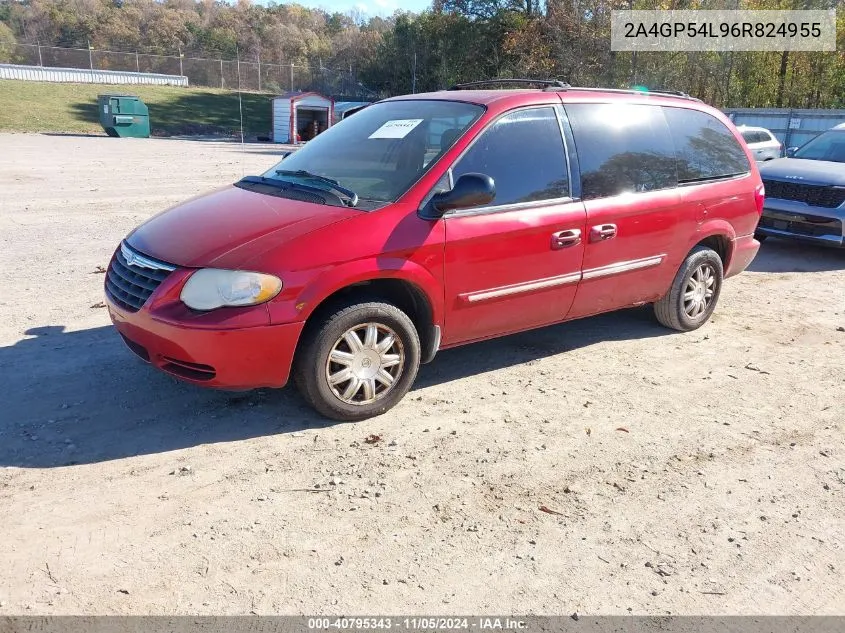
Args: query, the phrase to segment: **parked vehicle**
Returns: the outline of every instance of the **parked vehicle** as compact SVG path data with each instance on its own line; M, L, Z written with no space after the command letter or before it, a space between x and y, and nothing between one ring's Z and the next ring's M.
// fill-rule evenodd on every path
M753 236L763 205L763 189L754 160L726 116L697 100L672 94L575 88L556 82L529 82L540 89L498 90L471 83L441 92L397 97L371 105L330 129L262 175L246 177L231 186L177 206L137 227L118 247L108 269L105 289L112 321L131 350L156 367L191 383L230 389L284 386L291 375L306 400L327 417L357 421L389 410L409 391L421 363L431 362L438 350L608 311L653 303L658 322L683 332L701 327L714 311L724 279L744 270L760 248Z
M845 223L845 124L841 124L816 137L800 148L791 147L787 151L787 158L771 161L760 167L767 194L763 214L757 229L757 240L772 236L794 239L839 247L845 246L843 227Z
M739 126L738 129L742 137L752 152L754 159L758 162L763 162L783 157L783 146L769 130L761 127Z

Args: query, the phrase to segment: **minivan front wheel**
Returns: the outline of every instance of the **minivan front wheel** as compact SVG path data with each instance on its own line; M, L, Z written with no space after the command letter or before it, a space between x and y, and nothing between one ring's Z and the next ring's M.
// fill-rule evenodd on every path
M656 318L664 326L681 331L692 331L704 324L713 313L721 290L723 279L723 267L721 259L715 251L707 247L697 246L689 254L680 268L668 293L654 305Z
M412 321L405 313L392 305L376 301L346 306L336 311L307 331L297 356L294 372L294 380L305 399L319 412L329 418L345 421L361 420L384 413L400 401L410 388L417 374L421 357L419 337Z

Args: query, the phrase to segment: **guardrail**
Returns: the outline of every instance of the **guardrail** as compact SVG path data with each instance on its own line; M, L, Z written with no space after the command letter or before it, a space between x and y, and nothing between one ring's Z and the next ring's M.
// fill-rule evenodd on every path
M0 64L0 79L9 79L31 81L81 83L138 85L163 85L188 87L188 76L108 70L96 70L77 68L65 68Z

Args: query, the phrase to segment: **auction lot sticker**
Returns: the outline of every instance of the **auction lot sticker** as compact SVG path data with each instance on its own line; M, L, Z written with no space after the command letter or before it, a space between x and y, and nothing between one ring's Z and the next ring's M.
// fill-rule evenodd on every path
M404 120L391 120L386 122L368 137L370 139L399 139L403 138L422 122L424 119L406 119Z
M613 10L611 17L611 51L629 51L836 51L836 11L832 10L799 10L785 11L763 10L679 10L675 11Z

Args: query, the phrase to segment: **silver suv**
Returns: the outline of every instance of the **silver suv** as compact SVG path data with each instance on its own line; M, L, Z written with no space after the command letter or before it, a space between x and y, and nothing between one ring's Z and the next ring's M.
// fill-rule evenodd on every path
M845 245L843 226L845 222L845 124L841 124L825 132L799 148L788 148L786 158L769 161L759 167L765 188L765 199L764 210L756 231L758 241L771 236L797 239L841 247Z
M783 157L783 148L781 143L777 139L772 132L767 129L761 127L739 126L738 129L746 143L752 151L755 161L759 163Z

